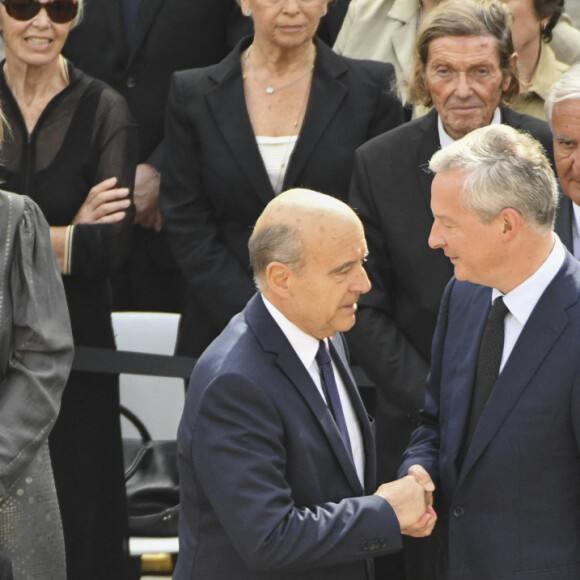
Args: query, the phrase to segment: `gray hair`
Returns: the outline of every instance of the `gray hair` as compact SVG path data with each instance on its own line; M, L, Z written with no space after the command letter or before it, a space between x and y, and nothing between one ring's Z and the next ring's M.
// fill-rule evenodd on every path
M519 84L517 68L513 64L511 58L514 50L510 26L512 21L511 11L499 0L447 0L429 12L422 22L418 32L414 51L412 71L407 78L400 78L399 91L403 98L407 97L412 103L430 107L434 103L425 82L425 76L431 42L446 37L458 37L489 36L494 39L498 54L499 64L504 80L509 79L508 86L502 91L501 104L509 105L515 101L519 94Z
M544 105L546 116L550 125L552 124L553 113L553 109L556 104L568 100L580 100L580 64L575 64L568 69L552 86Z
M433 172L458 171L465 175L461 201L464 208L475 213L482 223L491 223L504 208L512 208L522 215L529 226L541 234L552 229L558 204L558 187L553 171L540 143L527 134L518 131L506 125L496 124L477 129L439 151L431 158L429 166Z
M292 270L298 273L304 264L304 254L303 245L298 228L294 228L284 223L279 223L257 229L255 229L250 238L248 244L251 265L254 273L254 280L257 290L261 290L260 275L264 273L268 265L273 261L284 263Z

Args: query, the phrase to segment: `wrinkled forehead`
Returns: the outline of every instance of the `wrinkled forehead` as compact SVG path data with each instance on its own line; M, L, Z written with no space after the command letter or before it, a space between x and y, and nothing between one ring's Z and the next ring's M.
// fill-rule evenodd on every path
M442 59L452 62L492 63L498 65L500 61L500 56L498 47L495 39L492 35L474 36L462 36L448 35L433 39L429 44L427 54L427 63L437 59Z

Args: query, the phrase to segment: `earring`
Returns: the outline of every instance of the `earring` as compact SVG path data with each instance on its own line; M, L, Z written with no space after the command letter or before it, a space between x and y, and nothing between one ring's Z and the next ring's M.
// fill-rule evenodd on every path
M543 24L542 22L541 28L544 33L547 27L547 23L545 21Z
M327 13L327 11L326 10L322 10L321 13L321 17L324 17Z
M249 8L244 11L244 16L249 17L252 15L252 10Z

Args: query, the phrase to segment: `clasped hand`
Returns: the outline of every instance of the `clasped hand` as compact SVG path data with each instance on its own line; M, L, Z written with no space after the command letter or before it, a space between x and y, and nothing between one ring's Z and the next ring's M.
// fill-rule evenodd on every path
M427 471L419 465L415 465L410 468L407 476L395 481L381 485L375 493L387 500L395 512L400 524L402 534L414 537L422 537L430 535L437 520L437 516L432 506L435 487Z

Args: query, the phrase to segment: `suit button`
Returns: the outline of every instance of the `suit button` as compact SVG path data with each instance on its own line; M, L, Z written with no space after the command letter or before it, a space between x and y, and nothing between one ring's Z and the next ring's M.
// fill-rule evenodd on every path
M127 88L131 89L135 87L137 83L134 77L130 77L126 80L126 84Z
M460 518L464 516L465 512L464 508L460 506L455 506L452 511L453 516L457 518Z

